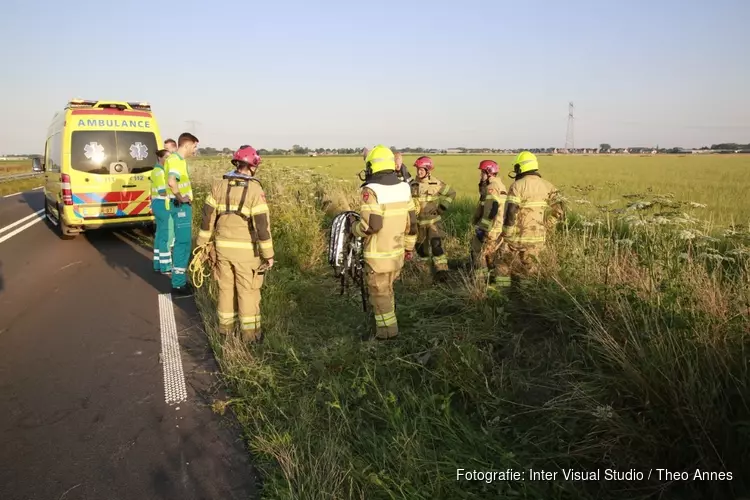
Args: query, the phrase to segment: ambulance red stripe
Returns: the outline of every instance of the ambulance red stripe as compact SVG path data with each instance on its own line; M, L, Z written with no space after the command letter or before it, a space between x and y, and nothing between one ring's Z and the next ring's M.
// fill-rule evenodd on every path
M146 191L134 191L130 192L109 192L103 194L103 203L130 203L135 201Z
M139 214L150 205L150 202L146 201L141 203L137 206L131 212L132 215L136 215Z

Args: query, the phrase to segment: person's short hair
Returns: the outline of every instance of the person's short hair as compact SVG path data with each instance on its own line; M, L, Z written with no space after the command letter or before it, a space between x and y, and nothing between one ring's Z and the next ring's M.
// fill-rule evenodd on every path
M165 149L161 149L156 152L156 154L157 158L162 159L168 154L169 154L169 150Z
M178 139L178 147L180 147L187 143L199 143L199 141L197 137L190 133L185 132L180 135Z
M168 144L175 144L173 145L177 146L177 142L173 139L169 138L163 142L165 146Z

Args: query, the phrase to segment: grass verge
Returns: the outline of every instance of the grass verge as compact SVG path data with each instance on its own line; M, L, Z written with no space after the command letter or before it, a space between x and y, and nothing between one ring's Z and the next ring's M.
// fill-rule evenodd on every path
M593 498L734 498L748 490L748 480L740 472L750 470L747 345L750 337L750 280L747 231L733 227L720 236L689 213L665 211L658 203L603 208L599 219L574 215L552 237L537 278L522 285L515 300L488 297L457 268L454 283L437 286L418 268L407 266L396 288L401 340L387 344L362 344L357 336L369 326L355 294L341 296L325 262L326 226L332 213L355 201L355 186L314 172L265 167L262 174L271 210L277 265L268 275L261 300L267 343L251 349L216 335L215 284L209 280L195 297L232 398L215 404L218 413L231 408L245 428L245 437L264 475L263 497L276 499ZM458 199L446 220L446 249L454 262L466 259L474 199ZM457 481L458 471L518 471L525 480ZM604 474L606 470L643 472L644 480L610 481ZM566 470L600 472L598 481L566 481ZM733 480L694 480L699 473L732 472ZM555 481L532 481L529 469L557 472ZM688 481L670 481L655 469L688 473ZM200 200L194 212L200 217Z
M44 182L44 178L30 179L26 179L4 182L0 182L0 196L27 191L36 187L43 186Z

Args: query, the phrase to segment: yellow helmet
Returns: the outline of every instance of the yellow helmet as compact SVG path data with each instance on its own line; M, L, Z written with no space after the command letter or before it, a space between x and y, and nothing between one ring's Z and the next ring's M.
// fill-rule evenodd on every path
M514 176L520 174L526 173L531 171L538 170L539 166L537 158L535 155L528 151L524 151L519 153L514 162Z
M366 166L366 174L371 175L382 171L393 170L395 171L396 167L395 157L392 151L388 148L382 145L377 145L367 153L365 158Z

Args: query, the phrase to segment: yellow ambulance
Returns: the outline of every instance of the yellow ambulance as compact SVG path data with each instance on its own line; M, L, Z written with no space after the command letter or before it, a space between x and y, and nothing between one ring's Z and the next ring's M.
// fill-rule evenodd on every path
M153 226L154 220L150 205L150 174L157 160L156 152L163 147L157 122L148 103L73 99L55 115L48 130L43 163L45 179L45 216L56 228L61 239L71 239L81 232L93 229Z

